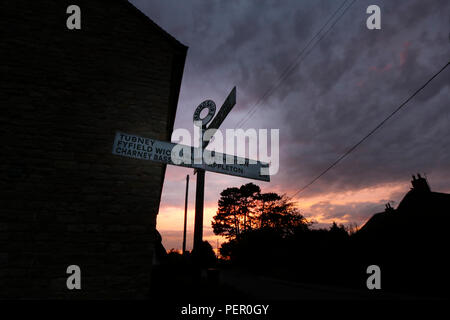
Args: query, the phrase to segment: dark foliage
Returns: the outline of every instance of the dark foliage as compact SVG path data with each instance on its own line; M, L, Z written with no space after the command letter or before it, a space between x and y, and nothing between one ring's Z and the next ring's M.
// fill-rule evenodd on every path
M213 230L218 234L226 235L230 240L221 246L220 252L222 256L228 258L233 265L248 268L253 272L282 278L291 281L349 287L366 291L367 267L371 265L378 265L382 271L382 290L410 296L423 296L440 297L445 296L449 283L447 273L448 268L447 249L450 206L450 195L441 193L431 192L429 188L419 188L413 185L413 189L409 191L396 209L387 206L386 211L375 215L357 232L355 226L347 227L333 223L329 229L314 229L284 197L272 193L264 194L256 192L246 199L252 199L248 210L242 207L243 202L239 202L234 213L239 219L239 232L222 233L217 227ZM215 218L215 223L219 222L222 215L226 215L233 202L228 196L231 190L227 189L221 194L226 197L227 206L223 206L224 202L219 202L219 210ZM234 200L241 201L241 189L232 188ZM248 226L241 227L246 213ZM237 230L235 225L227 230Z
M203 268L211 267L215 265L216 263L216 257L212 247L209 243L208 241L203 241L201 245L200 245L198 249L192 251L192 258L194 262L198 265Z

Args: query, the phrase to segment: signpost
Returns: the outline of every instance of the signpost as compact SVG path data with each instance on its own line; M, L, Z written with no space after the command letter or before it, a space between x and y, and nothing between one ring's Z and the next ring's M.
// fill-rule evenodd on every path
M117 132L114 141L112 153L118 155L137 159L154 161L167 164L187 167L197 169L197 171L203 170L230 175L265 181L270 181L269 175L260 175L261 169L269 165L258 161L254 164L250 164L248 159L236 156L232 156L217 152L215 152L215 157L223 159L221 163L212 163L208 164L203 161L200 163L195 163L195 155L200 153L199 148L188 146L183 147L190 150L191 157L189 163L181 162L183 157L172 157L174 147L182 145L138 136L121 132ZM207 149L205 152L213 153ZM229 163L232 158L233 162L228 164L227 160Z
M112 153L116 155L138 159L154 161L172 165L194 168L197 175L196 188L195 219L194 232L194 246L193 251L200 248L202 243L205 170L230 175L265 181L270 181L269 175L261 175L261 169L268 166L268 164L257 161L252 162L248 159L207 150L205 149L210 141L203 141L203 135L206 130L213 129L217 130L236 103L236 87L234 87L223 104L216 117L213 119L216 110L216 106L214 102L210 100L206 100L199 105L195 111L193 117L194 123L201 125L201 148L198 148L176 144L138 136L121 132L117 132L114 141ZM208 113L204 118L200 118L201 110L208 108ZM204 159L203 154L214 156L208 158L216 160L207 162ZM201 160L195 157L200 154ZM190 155L183 154L189 151ZM208 122L212 123L207 127Z

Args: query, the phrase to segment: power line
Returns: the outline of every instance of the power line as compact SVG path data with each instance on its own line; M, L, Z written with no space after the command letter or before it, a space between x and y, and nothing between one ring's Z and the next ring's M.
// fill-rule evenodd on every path
M311 181L288 198L291 199L298 194L302 192L310 186L324 175L341 161L353 151L381 127L394 115L399 111L436 77L450 65L450 61L436 73L418 89L410 96L398 107L365 136L348 150L335 161L328 167L312 180Z
M341 9L345 4L348 0L344 0L338 9L329 17L327 21L315 35L308 42L299 53L294 60L292 64L288 65L282 73L277 83L273 86L268 89L263 95L249 110L246 114L237 124L235 128L246 122L249 118L249 116L253 115L253 112L262 101L267 97L271 95L271 94L281 83L298 64L301 57L305 51L316 37L321 33L328 24Z
M311 43L316 39L344 6L348 0L345 0L333 14L329 17L327 21L315 35L308 42L305 46L299 53L295 59L282 73L280 77L274 86L270 87L263 95L249 110L243 118L236 124L235 129L240 126L241 126L251 118L256 111L261 102L270 96L281 84L295 69L308 55L315 47L329 32L336 24L347 11L357 0L354 0L347 6L339 16L328 29L322 35L313 45L310 50L306 52Z
M348 0L344 0L344 1L334 13L330 16L326 22L321 28L308 42L299 53L294 60L292 64L288 65L282 73L278 80L276 84L268 89L263 95L249 110L243 118L236 124L235 128L236 128L242 125L251 118L251 117L255 112L260 103L270 96L279 86L295 68L301 61L300 59L305 51L314 40L325 28L328 24L334 17L342 8ZM323 37L316 42L317 45ZM326 35L331 28L324 34ZM352 2L349 7L353 4ZM336 21L340 19L338 18ZM355 2L356 0L352 1Z

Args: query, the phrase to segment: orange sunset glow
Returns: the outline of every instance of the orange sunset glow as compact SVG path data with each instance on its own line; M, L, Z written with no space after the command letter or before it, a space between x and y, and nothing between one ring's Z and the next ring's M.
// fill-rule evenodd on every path
M328 227L332 222L347 225L356 223L360 227L369 219L372 214L383 211L385 203L390 202L396 205L409 189L409 182L406 178L405 182L381 184L374 186L351 190L326 192L312 195L297 195L293 200L304 216L310 221L314 222L315 227ZM174 249L181 251L184 215L184 209L185 173L190 175L187 229L187 249L191 251L193 238L195 205L195 177L189 169L169 167L166 173L166 180L157 221L157 227L163 238L163 244L167 250ZM209 174L206 180L206 192L204 214L204 240L209 241L213 248L227 240L223 237L214 235L211 226L211 221L217 210L217 203L221 191L228 187L241 185L248 182L248 180L230 177L218 174ZM272 187L268 184L260 183L263 192L275 191L289 195L295 193L295 189L285 189L279 184ZM176 185L176 189L166 187L169 185ZM173 197L177 199L178 204L174 205ZM364 204L369 204L369 209L365 209ZM334 212L335 216L330 216L330 212Z

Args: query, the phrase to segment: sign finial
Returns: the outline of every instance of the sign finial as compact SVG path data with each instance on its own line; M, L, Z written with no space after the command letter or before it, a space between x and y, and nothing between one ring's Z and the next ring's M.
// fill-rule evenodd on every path
M205 126L211 121L215 114L216 110L216 106L213 100L205 100L197 107L194 113L193 118L194 123L198 121L202 121L202 126ZM208 114L202 119L200 116L201 111L207 108L208 110Z

